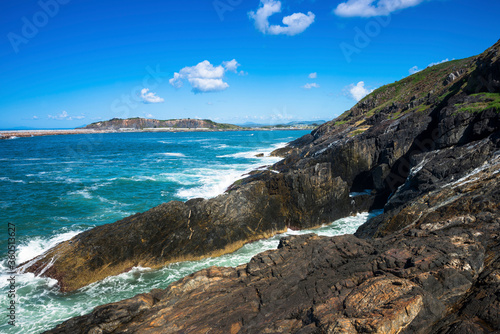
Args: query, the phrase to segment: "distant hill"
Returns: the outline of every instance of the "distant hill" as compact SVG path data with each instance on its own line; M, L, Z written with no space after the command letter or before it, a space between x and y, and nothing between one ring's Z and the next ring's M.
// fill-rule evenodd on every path
M242 124L238 124L239 126L244 127L279 127L300 126L318 126L326 122L326 121L322 120L318 120L316 121L295 121L287 123L265 124L256 123L252 122L247 122Z
M127 119L113 118L112 120L96 122L83 127L85 129L108 130L131 129L139 130L148 129L166 128L193 129L210 129L215 130L219 129L224 130L238 129L241 127L231 124L217 123L210 120L190 119L181 119L163 120L139 118L131 118Z

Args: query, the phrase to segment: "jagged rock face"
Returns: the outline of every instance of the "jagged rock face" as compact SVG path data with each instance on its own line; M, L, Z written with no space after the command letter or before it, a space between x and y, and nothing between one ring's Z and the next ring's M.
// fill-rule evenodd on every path
M162 290L157 290L120 302L98 307L90 314L69 320L48 333L217 333L485 333L500 329L500 182L500 174L494 160L482 170L447 185L446 191L418 196L405 209L423 213L413 215L413 222L382 238L362 239L349 235L330 238L313 235L293 236L282 239L278 249L257 255L248 264L233 268L210 268L193 274Z
M404 203L421 194L436 188L436 184L448 182L452 177L460 178L461 172L478 167L483 161L479 149L467 159L459 159L468 146L486 139L493 143L492 134L498 131L500 123L500 88L496 86L498 63L498 43L480 56L439 65L420 72L401 81L378 89L336 120L327 123L275 153L285 155L285 159L266 170L258 171L232 185L225 194L210 200L193 200L185 203L171 202L121 221L85 232L51 250L35 261L24 265L28 271L45 275L57 279L63 291L70 291L112 275L121 273L136 265L159 267L174 261L189 260L231 252L246 243L281 232L287 228L300 229L318 226L353 213L385 206L386 211L401 210ZM494 75L489 78L493 92L472 95L467 92L484 73L491 70ZM396 228L371 227L361 230L368 235L382 235L396 231L401 223L389 223L385 219L383 223ZM348 196L349 191L360 191L371 188L373 194L352 200ZM414 177L411 173L412 168L418 169L421 162L434 156L433 162ZM483 154L491 154L495 143ZM455 76L452 81L446 80L452 72ZM445 157L450 164L439 164ZM476 87L479 92L484 91L484 85Z
M214 199L167 203L151 210L86 232L58 246L28 265L28 270L58 279L63 290L69 291L136 265L156 267L181 259L191 259L231 251L248 241L271 235L284 229L312 227L369 208L384 207L384 214L369 221L353 236L323 238L311 235L283 239L277 251L259 254L247 265L236 268L212 268L198 272L168 287L124 301L99 307L89 315L71 319L50 333L176 333L180 332L257 333L480 333L500 331L500 211L500 129L499 42L480 56L435 66L396 83L378 89L345 114L276 152L286 157L268 170L255 172L231 186L226 193ZM347 193L371 188L373 195L365 195L362 200L351 200ZM492 74L482 83L485 73Z
M486 333L500 331L500 132L464 146L455 146L413 156L411 172L405 182L391 198L386 207L392 208L363 226L356 234L329 238L313 235L295 236L282 239L277 250L259 254L246 265L235 268L210 268L193 274L162 290L155 290L124 301L98 307L91 314L71 319L48 333L197 333L209 331L215 333Z

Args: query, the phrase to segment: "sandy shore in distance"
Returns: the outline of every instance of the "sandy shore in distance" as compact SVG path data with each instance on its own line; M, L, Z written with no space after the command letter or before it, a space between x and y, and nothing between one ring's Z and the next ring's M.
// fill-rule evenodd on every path
M95 130L85 129L66 129L64 130L6 130L4 131L0 130L0 139L10 139L22 137L44 136L51 135L57 135L80 134L88 134L97 133L112 132L110 131Z
M314 127L291 127L289 128L252 128L230 129L219 129L197 128L155 128L139 129L107 130L85 129L66 129L62 130L58 129L50 130L0 130L0 139L12 139L24 137L44 136L53 135L89 134L106 133L142 132L211 132L234 131L261 131L284 130L303 130L314 129Z
M57 129L53 130L6 130L4 131L0 130L0 139L11 139L23 137L45 136L50 135L60 135L83 134L112 133L135 132L177 132L200 131L227 131L225 130L199 129L166 128L156 129L143 129L141 130L137 129L117 130L106 130L84 129L67 129L61 130Z

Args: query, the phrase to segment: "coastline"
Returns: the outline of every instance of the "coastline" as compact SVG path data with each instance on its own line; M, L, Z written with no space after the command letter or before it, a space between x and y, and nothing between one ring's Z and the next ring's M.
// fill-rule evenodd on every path
M315 127L293 127L283 128L279 127L265 128L258 127L256 128L224 129L194 128L156 128L134 129L121 129L117 130L113 129L102 130L88 129L64 129L42 130L0 130L0 140L40 136L61 135L90 134L115 133L132 133L155 132L167 132L171 133L180 132L218 132L251 131L263 131L286 130L311 130Z

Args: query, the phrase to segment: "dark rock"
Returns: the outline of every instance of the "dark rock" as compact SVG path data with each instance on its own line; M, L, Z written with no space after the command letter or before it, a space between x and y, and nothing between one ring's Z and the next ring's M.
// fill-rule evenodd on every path
M255 172L231 186L226 193L213 199L166 203L145 213L83 233L51 250L27 270L37 273L57 258L44 274L57 279L64 290L71 290L109 275L118 273L133 265L160 266L171 261L196 258L231 251L244 243L287 229L312 227L363 210L384 207L384 213L363 225L355 234L329 238L312 235L295 236L282 239L277 250L260 253L246 265L235 268L210 268L193 274L160 291L156 290L121 302L98 307L90 314L69 320L48 333L187 333L191 332L248 333L487 333L500 331L500 120L496 107L482 106L481 96L470 95L479 92L499 93L499 42L479 56L438 65L399 82L378 89L341 116L274 153L285 158L268 170ZM371 193L351 198L348 193L372 189Z
M451 227L442 223L443 215L418 218L414 226L423 232L418 235L408 235L404 229L383 238L362 240L350 235L329 238L312 235L291 236L281 240L278 250L265 252L254 257L248 264L235 268L210 268L191 275L161 291L156 290L121 302L98 307L90 314L72 319L46 333L85 333L89 332L116 333L128 332L155 333L203 332L207 330L217 333L361 333L369 331L382 333L449 332L474 328L500 329L498 294L500 280L499 253L500 246L498 204L492 210L497 216L485 216L479 211L474 215L475 219L462 219ZM489 176L485 173L480 180L468 183L472 193L479 194L483 189L479 187ZM498 188L500 176L496 176L486 188ZM443 198L441 210L447 213L448 200ZM452 312L459 305L460 312Z

